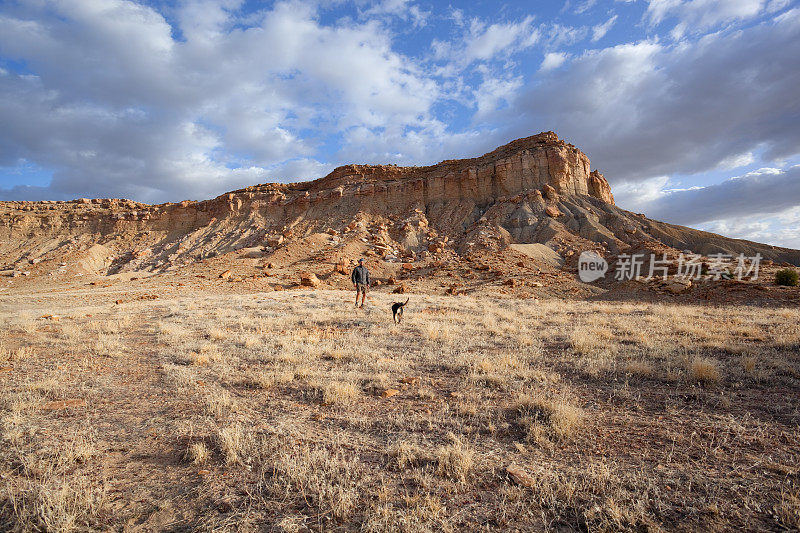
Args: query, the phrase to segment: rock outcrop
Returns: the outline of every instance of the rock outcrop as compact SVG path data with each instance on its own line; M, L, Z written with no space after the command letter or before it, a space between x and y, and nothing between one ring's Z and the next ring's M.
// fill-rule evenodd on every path
M301 237L345 242L345 235L370 243L381 257L416 257L421 254L466 253L475 247L502 249L511 243L543 243L555 249L567 238L585 247L595 245L614 254L649 240L680 249L688 248L700 253L760 253L767 259L800 263L800 252L720 236L654 221L616 207L607 179L596 170L591 170L588 156L550 131L512 142L478 158L445 161L426 167L400 167L392 165L345 165L323 178L311 182L257 185L224 194L211 200L149 205L118 199L82 199L69 202L0 202L0 262L10 268L67 253L79 253L99 244L114 252L102 261L97 273L106 275L126 271L160 271L237 250L263 246L265 255L291 247ZM368 220L382 220L374 235L362 233Z

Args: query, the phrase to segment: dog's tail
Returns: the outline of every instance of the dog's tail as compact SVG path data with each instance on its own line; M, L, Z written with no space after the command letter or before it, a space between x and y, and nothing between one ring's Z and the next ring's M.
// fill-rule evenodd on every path
M404 306L409 302L410 298L411 297L407 298L407 301L403 304Z

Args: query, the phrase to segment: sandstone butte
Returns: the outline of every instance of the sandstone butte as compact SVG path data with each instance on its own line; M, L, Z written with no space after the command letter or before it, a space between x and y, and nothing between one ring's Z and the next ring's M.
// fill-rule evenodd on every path
M552 131L513 141L477 158L444 161L431 166L405 167L390 165L346 165L315 181L283 184L261 184L233 191L209 200L151 205L121 199L82 199L65 202L0 202L0 261L10 265L47 258L66 245L81 250L92 244L105 247L88 250L90 266L115 272L144 270L157 271L252 246L279 246L323 232L330 238L369 220L383 219L380 255L396 253L414 257L446 246L460 255L477 248L502 250L511 244L541 243L557 250L567 241L573 249L593 248L604 254L615 254L646 245L659 245L702 253L761 253L763 258L800 264L800 251L729 238L676 225L654 221L616 206L609 184L600 172L591 169L589 158L576 147L559 139Z

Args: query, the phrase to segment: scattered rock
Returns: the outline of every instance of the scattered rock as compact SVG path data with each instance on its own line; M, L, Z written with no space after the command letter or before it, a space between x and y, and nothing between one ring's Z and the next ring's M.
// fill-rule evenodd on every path
M319 286L320 282L318 278L314 273L310 272L302 272L300 275L300 281L302 286L315 287Z
M381 396L384 398L388 398L392 397L396 395L400 392L398 389L387 389L382 392Z
M546 214L551 217L556 218L562 215L562 214L556 207L552 206L547 206L545 210Z
M86 405L86 401L83 399L70 399L66 400L52 401L46 403L42 405L42 409L49 410L59 410L72 407L81 407Z
M252 248L247 248L242 251L241 258L250 259L257 259L263 257L264 253L260 247L254 247Z
M275 248L283 244L285 239L283 235L271 235L267 237L266 242L269 246Z
M219 275L219 278L222 279L226 280L231 277L232 273L232 271L230 270L226 270Z
M460 285L454 284L447 289L446 293L449 295L455 295L464 294L464 289L459 286Z
M421 378L413 376L408 376L410 377L405 377L400 380L400 383L410 385L415 385L419 384Z
M334 266L334 273L337 273L346 275L348 274L347 270L347 263L344 261L338 261Z
M402 283L391 292L394 294L403 294L407 292L407 288L405 284L403 283Z
M688 291L692 286L692 282L690 279L676 278L671 278L664 286L665 290L675 294L679 294Z
M558 194L554 187L548 184L545 184L542 189L542 193L544 197L550 200L554 201L558 199Z
M536 485L535 480L526 472L521 468L517 466L513 465L509 465L506 469L507 474L512 481L518 485L533 489Z

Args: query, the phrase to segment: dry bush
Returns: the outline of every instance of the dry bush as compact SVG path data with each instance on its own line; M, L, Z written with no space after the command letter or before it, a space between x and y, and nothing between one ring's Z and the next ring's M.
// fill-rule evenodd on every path
M29 346L22 346L15 349L9 349L0 344L0 363L15 361L21 361L32 357L35 353L33 347Z
M230 336L229 332L221 328L211 328L207 331L205 336L210 340L215 341L222 341L227 340Z
M13 460L22 465L20 478L13 478L0 487L0 525L5 514L11 520L12 530L27 531L82 531L92 529L100 525L97 521L106 503L105 485L95 483L87 476L80 474L76 469L90 461L96 454L94 439L88 436L77 434L63 440L55 449L41 448L32 454L20 449L4 450L18 456Z
M246 386L259 388L264 390L268 390L273 388L282 386L292 382L295 378L294 372L290 371L263 370L249 373L245 378L244 382Z
M404 440L400 440L390 445L387 450L389 457L393 458L398 468L402 470L419 466L432 460L431 455L416 443Z
M191 444L190 444L185 453L184 458L189 462L195 465L204 465L210 458L212 454L204 442L196 442Z
M0 494L0 510L4 507L10 515L15 530L24 531L53 531L64 532L92 530L101 524L95 523L106 503L105 487L93 485L86 476L72 475L69 476L54 476L43 479L29 479L22 483L7 487Z
M96 354L106 356L111 356L119 353L123 348L123 342L118 334L111 334L99 333L97 342L94 345L93 349Z
M741 360L742 368L745 373L752 375L754 374L756 369L757 359L755 356L744 356Z
M624 366L624 371L629 374L636 376L648 378L653 377L655 371L651 362L645 360L640 359L628 361Z
M224 460L226 465L233 465L248 462L248 453L251 448L253 440L251 435L239 424L234 424L226 427L217 427L215 435L215 442Z
M647 511L658 505L657 501L648 502L648 497L654 498L644 491L648 481L637 477L637 473L625 474L602 463L592 463L577 469L554 469L546 465L530 465L528 469L530 478L529 490L534 503L543 509L549 522L561 524L572 530L589 531L644 531L655 529Z
M219 388L211 388L204 391L203 399L204 403L204 408L207 414L219 419L237 410L238 404L231 394L227 390Z
M323 404L339 406L349 405L355 402L360 397L361 392L352 381L335 381L321 386L321 395Z
M781 527L788 531L800 531L800 491L796 489L792 492L786 491L781 492L780 501L774 507L774 516Z
M691 380L705 384L712 384L720 382L721 376L719 362L715 359L704 357L696 357L691 361L689 369Z
M451 444L445 445L438 448L435 453L437 465L437 473L442 476L464 483L472 470L474 465L474 451L463 443L459 438L450 433Z
M415 493L404 497L402 505L389 502L381 501L369 507L366 512L366 518L360 529L366 533L390 532L419 533L431 531L439 531L448 532L457 530L449 522L449 516L446 507L438 496L427 493L423 494Z
M261 470L259 488L261 492L280 502L282 509L286 509L286 501L294 501L310 507L313 512L319 516L329 515L339 522L347 520L356 511L363 496L362 488L364 483L362 467L359 461L345 457L340 451L331 451L325 446L314 447L293 445L282 438L269 437L259 443L259 454L267 460ZM332 446L333 450L338 450L338 446Z
M518 400L515 407L517 421L527 432L529 440L542 444L542 438L547 437L558 440L566 439L574 436L578 428L583 424L585 416L583 410L563 399L551 399L539 394L522 397Z
M574 329L570 335L569 344L575 352L582 355L587 355L595 352L608 345L609 340L598 334L598 329L579 326Z

